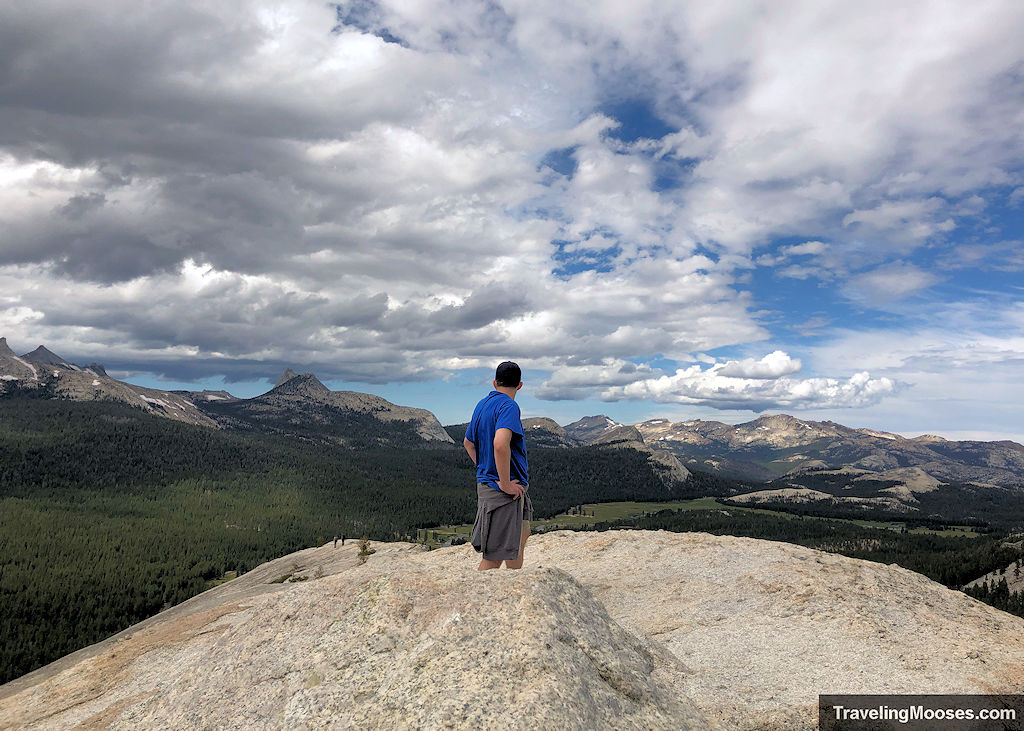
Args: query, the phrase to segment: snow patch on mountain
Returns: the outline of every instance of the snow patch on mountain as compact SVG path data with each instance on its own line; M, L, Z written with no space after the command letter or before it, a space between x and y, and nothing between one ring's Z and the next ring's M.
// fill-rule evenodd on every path
M22 358L17 356L13 356L13 359L17 361L25 366L31 370L33 380L38 380L39 377L35 367L31 364L26 361Z

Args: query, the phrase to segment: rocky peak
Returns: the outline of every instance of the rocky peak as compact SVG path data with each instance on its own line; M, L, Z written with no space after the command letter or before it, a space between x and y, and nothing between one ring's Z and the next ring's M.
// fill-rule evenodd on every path
M582 443L588 443L613 429L624 426L605 415L596 415L582 418L565 426L566 433L571 437Z
M109 377L106 371L104 366L98 363L92 363L86 366L86 370L91 371L94 375L105 377Z
M0 356L5 356L14 357L15 355L14 351L10 348L6 340L6 337L0 337Z
M321 399L330 395L331 391L312 373L291 376L269 393L283 395L287 394Z
M279 378L275 384L275 389L290 380L299 375L289 368L287 368L282 374Z
M38 365L55 366L70 370L78 370L77 368L42 345L39 345L35 350L22 356L25 361Z
M525 436L529 447L565 448L574 446L577 442L568 435L565 429L552 419L544 417L530 417L522 420Z

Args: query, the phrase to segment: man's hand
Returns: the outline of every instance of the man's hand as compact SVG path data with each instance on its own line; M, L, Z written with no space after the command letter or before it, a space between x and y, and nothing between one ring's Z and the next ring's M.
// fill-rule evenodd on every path
M518 480L514 479L506 483L499 482L499 489L507 494L512 495L515 500L524 494L525 490Z

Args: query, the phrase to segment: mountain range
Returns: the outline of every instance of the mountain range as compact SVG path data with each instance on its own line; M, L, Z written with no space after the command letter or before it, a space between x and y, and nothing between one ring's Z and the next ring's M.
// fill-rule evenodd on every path
M375 395L346 391L331 391L312 374L299 375L288 368L269 392L250 399L239 399L225 391L167 391L136 386L110 377L101 365L78 366L63 359L42 346L20 357L11 350L5 338L0 338L0 393L17 389L80 401L111 401L125 403L155 415L179 421L216 428L265 433L279 433L314 439L327 439L346 446L451 446L452 441L435 416L427 410L396 405Z
M778 413L733 426L719 421L653 419L634 425L621 424L604 415L589 416L563 426L544 416L524 419L529 445L536 448L569 448L588 445L609 449L627 448L644 452L666 482L685 482L692 469L747 483L750 489L735 493L731 499L749 504L788 504L842 505L901 512L919 511L922 496L951 485L1007 500L1016 495L1024 503L1024 446L1012 441L951 441L930 434L911 438L883 431L849 427L829 421L808 421ZM99 363L78 367L42 346L18 357L0 337L0 390L36 389L58 398L118 401L166 418L223 429L285 434L313 440L325 439L350 447L394 446L451 447L460 444L465 425L445 427L427 410L393 404L378 396L350 391L331 391L313 375L286 370L270 392L242 400L225 391L162 391L129 384L110 377Z

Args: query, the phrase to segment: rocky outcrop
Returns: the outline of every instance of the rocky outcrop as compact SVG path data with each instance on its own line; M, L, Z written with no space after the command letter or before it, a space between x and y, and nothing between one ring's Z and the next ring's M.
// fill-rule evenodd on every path
M190 398L174 392L148 388L123 382L90 369L52 371L52 384L55 396L80 401L113 401L127 404L157 416L192 424L213 427L217 423L200 410Z
M610 431L623 425L604 415L597 415L582 418L564 427L568 435L579 443L584 444L591 442Z
M113 401L127 404L152 414L196 425L215 426L216 422L201 412L189 398L173 392L147 388L126 383L108 376L103 366L94 363L84 368L71 363L41 345L31 352L19 357L10 350L5 338L0 338L0 393L12 384L25 389L45 389L53 397L82 401Z
M80 369L49 350L44 345L39 345L36 349L29 353L23 354L22 359L37 366L50 369L54 368L72 371L76 371Z
M542 417L532 417L522 420L526 442L529 448L568 448L579 445L578 441L569 436L565 428L559 425L553 419Z
M765 506L796 505L810 503L822 503L834 506L856 507L865 509L880 508L892 513L907 513L912 509L900 498L889 495L877 497L865 497L835 496L831 494L798 486L756 491L730 496L726 501L731 504L736 503L749 506Z
M298 374L288 367L282 374L279 378L275 384L275 388L277 388L298 375Z
M0 688L0 727L65 728L80 724L93 728L339 727L362 728L647 728L813 729L818 693L1024 693L1024 622L909 571L777 542L699 534L632 531L589 533L558 532L531 537L524 571L475 572L476 556L467 545L424 553L410 544L373 544L377 552L360 566L355 545L309 549L269 563L103 642Z
M213 390L205 389L201 391L174 391L173 393L186 397L195 403L212 402L232 402L242 400L223 390Z
M39 382L39 372L36 367L17 356L15 352L9 347L5 337L0 337L0 390L6 384L17 382Z
M259 428L261 419L276 422L270 431L289 433L288 424L302 428L331 421L330 411L362 415L375 423L406 422L412 425L414 443L418 438L431 445L449 446L452 440L434 415L428 410L395 405L375 395L344 391L331 391L312 374L298 375L289 368L283 373L274 389L254 399L239 399L224 391L166 391L138 386L111 378L102 366L94 363L84 368L68 362L41 345L29 354L19 357L10 349L5 338L0 338L0 393L16 388L46 388L52 396L83 401L112 401L125 403L155 415L202 426L248 429ZM381 444L397 443L407 447L409 429L399 428L405 441L382 434ZM346 442L344 435L330 434L336 441ZM225 405L233 407L234 412L216 408ZM309 438L308 432L300 435Z

